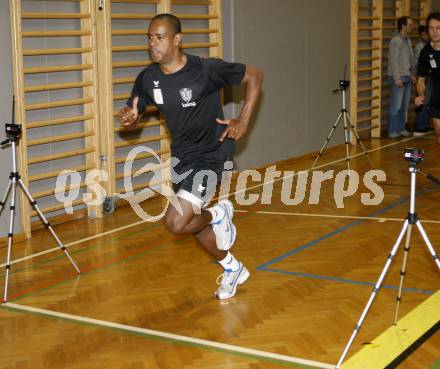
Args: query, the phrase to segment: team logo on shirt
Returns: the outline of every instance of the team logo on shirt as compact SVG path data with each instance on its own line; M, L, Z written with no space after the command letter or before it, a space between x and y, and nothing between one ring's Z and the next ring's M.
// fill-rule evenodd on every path
M196 106L196 102L190 102L192 98L192 89L190 88L184 88L180 89L180 95L183 101L184 99L185 103L182 103L182 107L186 108L187 107Z
M160 81L157 81L153 80L154 86L153 93L154 99L156 104L160 105L164 103L163 98L162 92L159 86Z

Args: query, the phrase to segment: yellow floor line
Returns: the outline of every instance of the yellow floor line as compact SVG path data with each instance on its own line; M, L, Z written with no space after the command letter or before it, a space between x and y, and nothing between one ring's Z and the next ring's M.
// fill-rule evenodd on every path
M438 291L413 310L400 320L396 326L392 326L385 331L368 345L363 348L344 363L342 364L341 369L383 369L392 362L438 322L440 321L440 291Z

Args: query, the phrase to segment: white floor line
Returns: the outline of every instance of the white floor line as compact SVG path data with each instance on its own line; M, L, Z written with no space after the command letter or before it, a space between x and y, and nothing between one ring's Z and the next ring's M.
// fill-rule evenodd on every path
M234 209L234 213L249 213L273 215L290 215L294 216L317 217L331 218L350 219L356 219L375 220L379 222L396 221L402 222L405 220L402 218L398 218L376 217L367 217L351 215L342 215L311 213L289 212L283 212L261 211L253 211L238 209ZM440 221L434 220L428 220L420 219L421 223L425 223L436 224L440 223Z
M264 182L261 184L255 185L220 197L218 198L221 199L226 198L232 195L245 192L249 190L254 189L265 186L265 185L270 184L284 180L284 178L292 178L297 176L298 172L293 173L295 174L279 177L281 178L276 178L270 181ZM410 137L410 138L399 140L401 141L391 143L387 145L377 147L377 148L365 151L368 153L374 152L380 150L406 142L415 139L415 137ZM301 171L304 172L309 172L341 162L346 161L347 157L345 157L340 159L317 166L312 169L311 168ZM364 151L353 155L349 155L348 158L351 159L360 156L365 155Z
M302 213L290 212L283 212L261 211L255 212L259 214L276 215L290 215L294 216L317 217L331 218L344 219L368 220L375 220L380 222L391 221L398 221L403 223L405 219L401 218L391 218L377 217L355 216L345 215L323 214ZM429 223L436 224L440 223L440 221L432 220L426 220L420 219L421 223Z
M326 369L333 369L334 365L278 354L252 349L244 347L200 339L153 330L101 320L93 319L81 316L69 314L12 303L4 303L2 306L16 310L63 319L70 321L83 323L130 332L143 334L185 343L193 344L219 350L224 350L233 353L249 355L255 357L311 366Z
M89 237L68 243L63 245L67 248L75 245L88 241L118 232L122 230L136 226L149 221L147 220L143 220L134 223L110 230L105 232L99 233ZM50 249L33 254L14 260L9 263L12 265L24 261L56 251L61 251L59 247L55 247ZM7 263L2 263L4 264L0 264L0 268L4 267Z
M109 231L101 233L82 239L66 244L64 246L69 247L75 245L97 238L117 232L132 227L133 227L148 221L144 220L138 222L121 227L113 229ZM59 247L55 247L38 253L33 254L14 260L9 263L12 265L24 261L56 251L60 251ZM244 192L248 190L258 188L268 184L274 183L283 180L283 178L295 177L299 173L294 173L293 175L277 178L271 181L265 182L261 184L246 188L246 189L237 191L228 195L229 196ZM415 139L417 137L411 137L409 138L400 140L400 141L391 143L387 145L377 147L376 149L367 150L368 153L376 151L393 146ZM327 163L317 166L312 170L316 170L346 160L346 157ZM364 152L362 152L348 157L351 159L360 156L365 155ZM0 264L0 268L4 267L7 263L2 263L4 264ZM313 169L306 169L307 173Z

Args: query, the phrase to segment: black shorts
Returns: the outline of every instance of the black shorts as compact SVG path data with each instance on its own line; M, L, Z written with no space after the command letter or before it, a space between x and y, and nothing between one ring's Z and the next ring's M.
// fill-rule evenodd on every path
M172 171L173 190L176 194L179 190L183 190L191 194L203 203L208 203L214 195L216 190L216 186L221 183L224 173L230 173L233 165L231 160L209 159L199 158L201 159L189 162L181 161L171 169Z
M440 119L440 101L432 101L429 107L429 119L433 118Z

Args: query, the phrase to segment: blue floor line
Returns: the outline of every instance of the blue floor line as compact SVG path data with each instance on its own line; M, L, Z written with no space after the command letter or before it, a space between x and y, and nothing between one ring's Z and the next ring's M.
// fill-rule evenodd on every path
M374 286L376 283L368 282L364 282L347 279L328 276L322 276L313 274L287 271L281 269L269 268L272 265L313 246L325 240L345 231L350 228L363 223L367 221L367 219L360 219L362 220L357 220L350 223L324 235L323 236L308 243L300 246L277 257L256 267L257 270L266 271L277 273L299 276L300 277L334 281L337 282L369 286ZM402 204L402 203L409 202L409 197L405 197L395 201L383 208L367 216L368 217L374 218ZM404 292L412 292L428 294L432 294L433 291L414 288L404 288ZM416 197L430 191L432 189L424 189L416 193ZM381 286L384 288L397 289L397 286ZM402 217L402 227L404 222Z
M269 269L264 269L264 271L283 274L292 275L299 277L309 278L313 279L324 280L342 283L374 287L375 283L371 282L367 282L357 281L336 277L316 275L314 274L297 272L293 272L280 269L268 268ZM402 291L410 293L419 293L431 295L436 291L413 288L403 288ZM387 285L382 285L381 288L397 290L399 286Z

